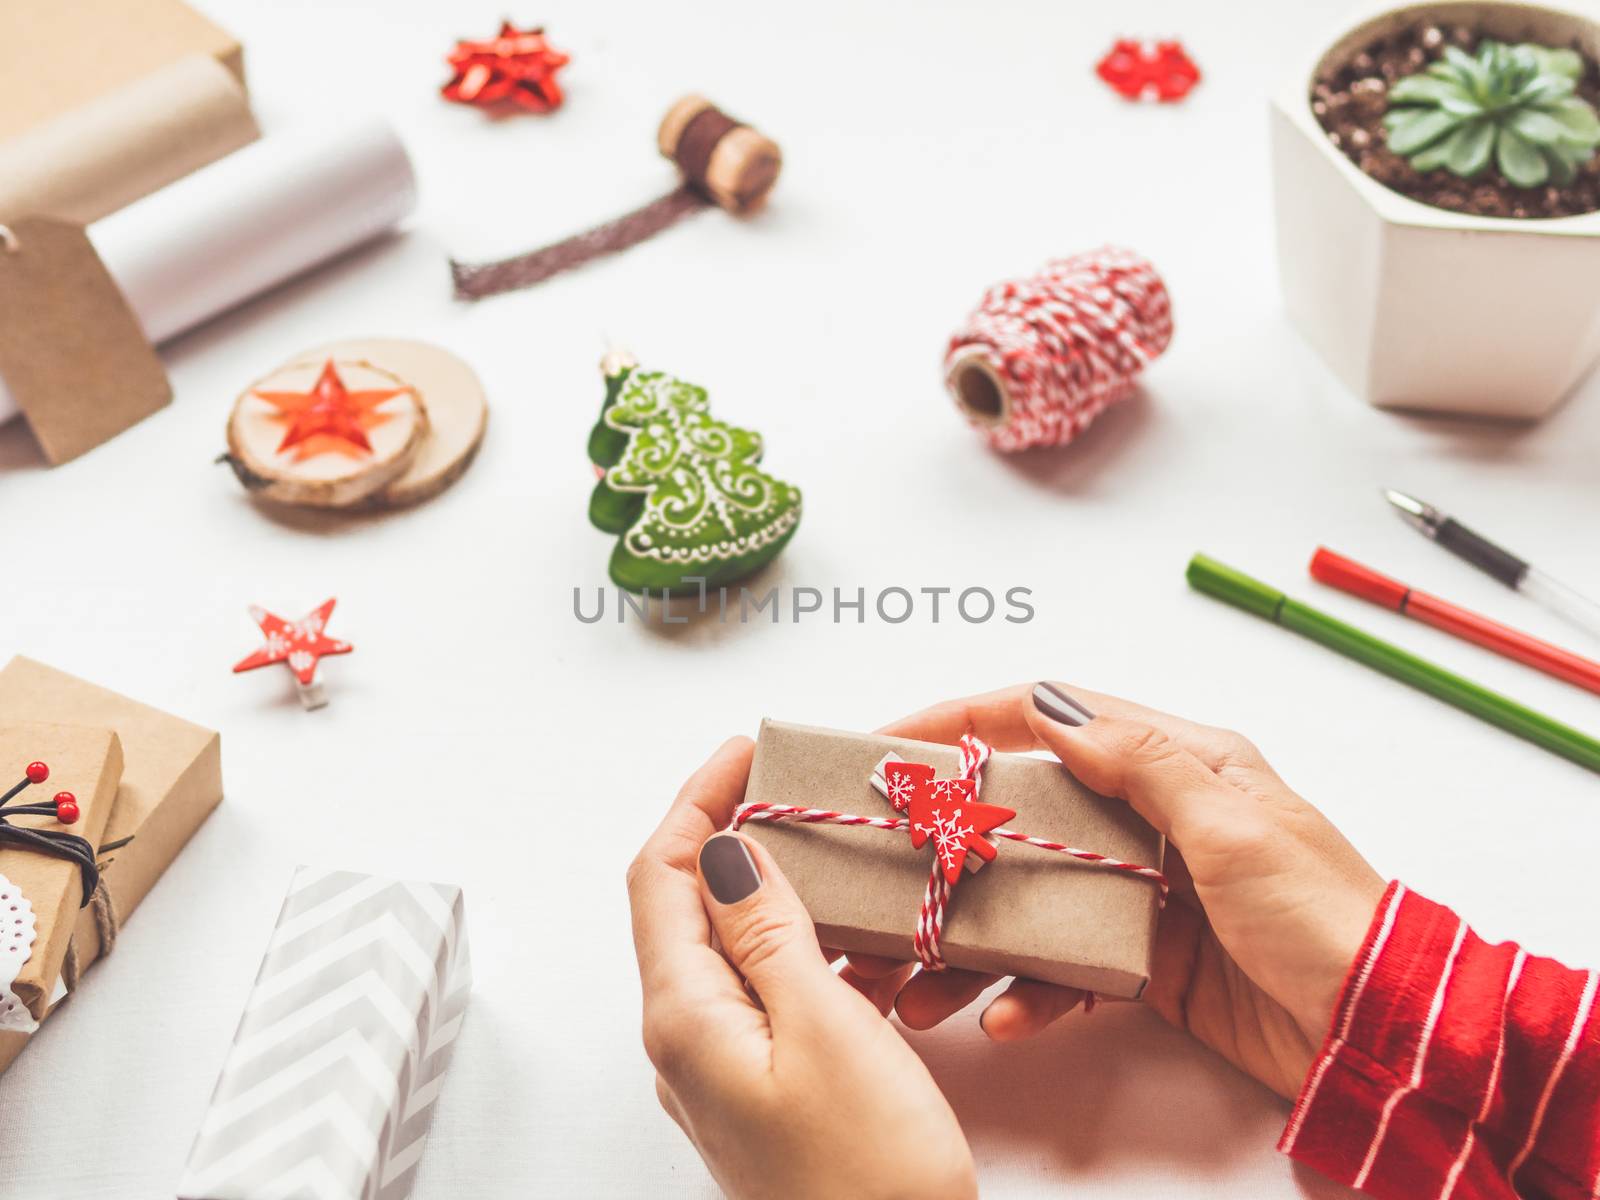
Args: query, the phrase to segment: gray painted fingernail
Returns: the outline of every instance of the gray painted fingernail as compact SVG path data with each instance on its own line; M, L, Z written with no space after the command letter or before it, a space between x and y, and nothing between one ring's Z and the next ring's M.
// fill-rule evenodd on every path
M756 864L741 839L733 836L722 835L710 838L703 845L699 859L701 871L714 898L721 904L732 904L744 899L760 887L761 881Z
M1072 727L1081 726L1094 719L1094 714L1067 693L1049 682L1039 682L1032 691L1032 698L1035 705L1043 715L1054 721Z

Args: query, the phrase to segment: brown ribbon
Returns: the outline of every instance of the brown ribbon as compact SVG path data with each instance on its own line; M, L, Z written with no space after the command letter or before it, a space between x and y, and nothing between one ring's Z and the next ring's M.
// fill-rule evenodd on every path
M675 150L674 159L688 180L709 196L707 174L713 153L723 137L742 124L715 107L708 105L697 113L684 127Z
M628 214L544 248L507 259L484 263L465 263L452 259L450 265L456 298L474 300L535 285L559 273L636 244L712 203L705 176L717 145L731 131L743 125L709 104L687 122L672 156L686 180L683 185Z

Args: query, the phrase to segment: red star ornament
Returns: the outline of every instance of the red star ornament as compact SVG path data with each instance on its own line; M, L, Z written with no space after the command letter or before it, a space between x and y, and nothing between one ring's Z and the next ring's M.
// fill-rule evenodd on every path
M987 863L996 857L996 847L983 836L1014 818L1016 811L978 801L973 779L936 779L932 765L904 762L884 763L886 791L891 803L908 817L913 848L920 849L931 839L947 884L953 886L959 881L969 851Z
M1134 39L1119 39L1096 66L1096 73L1121 95L1130 100L1154 99L1163 102L1174 102L1183 98L1201 79L1200 71L1178 40L1162 41L1153 44Z
M287 427L277 452L295 451L294 461L302 461L321 453L339 453L349 457L371 456L373 449L365 433L389 420L394 414L378 411L380 404L410 391L404 387L349 391L330 357L310 392L254 390L252 394L272 405L277 411L275 418Z
M236 664L232 670L237 673L283 662L293 673L307 707L317 707L326 702L316 693L316 670L321 657L352 652L353 645L327 637L324 631L337 600L331 597L312 612L296 621L287 621L257 606L250 608L250 616L259 626L266 640L265 645Z
M456 73L440 90L447 100L488 108L512 104L532 112L547 113L561 106L565 96L554 75L570 61L567 55L549 46L541 27L519 32L509 21L503 22L497 37L487 41L460 40L446 59Z

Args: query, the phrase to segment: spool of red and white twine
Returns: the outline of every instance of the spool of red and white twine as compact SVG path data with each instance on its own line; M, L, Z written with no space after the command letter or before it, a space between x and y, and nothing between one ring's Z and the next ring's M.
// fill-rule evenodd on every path
M832 824L870 828L891 832L911 830L912 821L905 817L867 817L838 811L762 802L748 802L736 809L730 828L736 830L749 821L792 821L804 824ZM952 888L941 866L939 854L935 852L927 886L913 932L913 946L923 969L940 972L948 968L939 947ZM992 828L987 834L1072 858L1084 864L1147 879L1157 888L1159 905L1164 907L1170 886L1164 874L1157 869L1123 861L1092 851L1002 828ZM982 769L992 755L991 746L969 733L960 739L960 779L973 781L975 796L981 787ZM1086 993L1086 1008L1094 1003L1093 993ZM881 779L875 779L874 786L881 786Z
M1168 346L1172 332L1171 302L1161 277L1147 260L1131 251L1110 246L1051 262L1034 277L993 285L950 341L945 362L947 385L958 406L994 448L1004 451L1066 444L1078 436L1104 409L1128 395L1140 370Z

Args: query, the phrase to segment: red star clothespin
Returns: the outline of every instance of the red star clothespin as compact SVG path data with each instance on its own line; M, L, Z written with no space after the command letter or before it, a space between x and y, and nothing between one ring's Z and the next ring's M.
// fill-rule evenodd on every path
M1178 40L1149 43L1133 39L1119 39L1096 66L1097 75L1128 100L1153 99L1162 102L1180 101L1201 79L1200 71Z
M974 779L936 779L931 765L888 760L882 764L887 797L897 810L907 813L913 848L919 849L932 838L946 882L953 887L960 879L969 851L985 863L994 860L997 850L983 835L1013 819L1016 811L978 801Z
M460 40L446 59L456 73L440 90L447 100L488 108L510 104L543 114L561 106L565 96L554 74L570 61L567 55L549 46L541 27L520 32L506 20L495 38L487 41Z
M235 665L232 670L237 673L280 662L286 664L294 675L298 692L305 708L311 711L328 703L321 685L316 682L316 670L321 657L352 652L351 644L326 637L324 629L337 600L331 598L306 616L291 623L254 605L249 611L267 640L264 646Z

